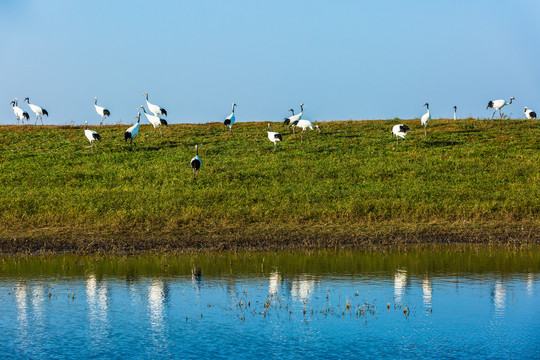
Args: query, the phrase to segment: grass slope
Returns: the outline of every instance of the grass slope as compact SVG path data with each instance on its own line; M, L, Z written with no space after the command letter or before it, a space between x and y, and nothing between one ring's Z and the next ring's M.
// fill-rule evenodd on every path
M231 135L218 123L195 125L173 125L164 130L163 139L155 135L149 125L143 125L133 147L123 141L124 126L92 127L103 136L93 152L86 148L88 144L81 127L53 126L0 127L0 248L5 251L64 250L76 251L158 249L360 245L383 242L486 241L490 239L538 242L540 127L536 120L432 120L425 138L419 120L343 121L321 123L322 133L308 132L302 141L275 123L271 130L282 132L284 140L273 154L273 144L266 138L266 123L237 123ZM413 130L397 148L389 133L395 123L407 123ZM197 142L202 162L200 177L195 182L189 165Z

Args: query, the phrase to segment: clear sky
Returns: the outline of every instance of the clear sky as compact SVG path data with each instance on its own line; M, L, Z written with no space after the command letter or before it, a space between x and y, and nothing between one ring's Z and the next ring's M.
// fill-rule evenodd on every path
M303 117L314 121L351 119L414 118L426 112L422 105L428 100L434 118L452 116L452 107L457 104L459 116L489 117L493 113L484 109L490 99L518 98L505 112L522 118L524 105L540 111L540 1L536 0L368 1L355 0L191 1L148 1L0 0L0 124L14 123L15 119L9 102L17 96L20 104L26 96L50 112L49 124L98 124L100 119L93 107L93 96L111 111L110 123L131 123L144 99L142 93L148 90L151 102L167 108L170 123L220 122L230 113L232 101L237 102L236 121L280 121L292 106L299 112L299 102L307 104Z

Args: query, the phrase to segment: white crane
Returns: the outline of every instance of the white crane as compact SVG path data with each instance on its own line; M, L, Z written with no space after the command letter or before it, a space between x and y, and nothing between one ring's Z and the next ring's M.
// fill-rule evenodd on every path
M38 118L41 119L42 125L43 125L42 115L46 115L48 118L48 111L41 107L30 103L29 98L27 97L23 100L26 101L31 109L36 115L36 120L35 125L37 125Z
M404 139L410 129L407 125L401 124L397 124L399 125L394 125L392 129L392 136L396 135L396 145L397 147L399 137L401 137L403 139Z
M235 113L235 107L238 105L234 103L232 105L232 113L228 116L225 118L224 123L225 126L229 126L229 129L231 132L232 128L232 127L235 121L235 116L234 111Z
M110 111L107 109L103 107L97 105L97 97L94 97L94 101L96 112L101 116L101 120L100 125L101 126L105 118L106 117L110 116Z
M457 106L455 106L453 107L454 111L454 118L453 116L454 120L457 120L456 111L457 113Z
M127 129L124 135L125 141L126 143L129 138L131 144L132 142L133 144L133 139L137 136L139 131L140 117L140 112L138 112L138 115L134 118L137 119L137 123Z
M24 125L24 119L30 120L29 119L29 114L18 106L18 99L16 98L14 98L10 104L12 104L13 110L17 120L17 124L19 124L19 120L20 120L22 125Z
M536 119L537 116L535 111L526 107L524 108L524 112L525 114L527 119Z
M195 145L196 152L196 156L191 159L190 164L193 171L194 178L197 177L198 177L198 173L200 168L202 164L201 160L198 155L198 144Z
M501 99L499 100L495 100L489 101L488 105L487 105L486 109L491 108L495 109L495 110L492 116L492 120L497 111L499 111L500 112L501 120L503 116L501 110L504 106L512 104L512 101L516 99L513 97L511 97L508 103L506 101Z
M303 112L303 107L306 106L302 103L300 104L301 110L300 114L294 115L294 110L292 109L288 110L293 112L293 114L291 117L287 118L284 119L283 127L290 124L291 126L295 126L294 123L302 118ZM294 127L293 130L294 132Z
M282 141L282 135L277 132L271 132L270 129L271 124L269 123L268 122L267 135L269 140L274 143L274 152L276 151L277 147L277 143L278 141Z
M159 128L159 130L162 137L161 125L168 126L168 124L166 120L162 119L155 115L148 114L143 106L142 105L137 108L138 110L139 108L143 109L143 111L148 121L153 125L154 129Z
M426 137L427 135L427 131L426 129L428 124L431 120L431 117L429 108L429 104L427 102L423 105L427 107L427 111L421 118L421 125L424 126L425 134Z
M309 129L314 130L314 128L319 130L320 133L320 130L318 126L318 125L313 126L312 122L310 120L304 119L300 119L302 120L297 120L294 125L291 124L291 126L294 126L298 127L302 129L301 140L303 140L303 135L305 131L309 128Z
M95 131L87 129L87 121L85 121L84 133L86 137L90 143L90 146L92 149L93 152L94 141L96 140L100 141L101 140L101 136Z
M157 116L158 114L161 115L167 116L167 111L159 106L154 104L151 104L148 100L148 93L146 92L144 92L143 96L146 96L146 102L149 109L152 113Z

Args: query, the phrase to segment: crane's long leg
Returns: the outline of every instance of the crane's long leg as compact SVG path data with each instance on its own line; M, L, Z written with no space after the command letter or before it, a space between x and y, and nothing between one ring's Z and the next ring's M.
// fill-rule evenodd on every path
M162 136L162 131L160 126L159 129L161 138Z
M40 115L40 119L42 123L42 127L44 125L42 117L42 115Z
M37 125L38 117L37 113L36 116L35 127Z
M495 114L497 110L495 110L492 116L492 120L493 119Z
M427 126L425 126L425 136L427 136Z
M276 152L277 148L277 142L274 142L274 152Z

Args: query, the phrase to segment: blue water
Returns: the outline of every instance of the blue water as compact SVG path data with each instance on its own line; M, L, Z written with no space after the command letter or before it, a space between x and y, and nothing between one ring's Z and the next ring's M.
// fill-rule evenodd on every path
M230 358L236 359L297 358L540 358L540 274L527 272L435 273L420 275L403 268L359 274L305 273L283 274L276 268L267 273L248 273L221 275L102 276L90 271L81 276L41 275L0 275L0 353L2 358Z

